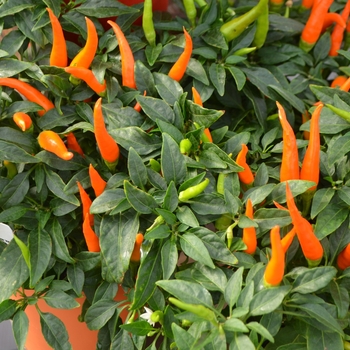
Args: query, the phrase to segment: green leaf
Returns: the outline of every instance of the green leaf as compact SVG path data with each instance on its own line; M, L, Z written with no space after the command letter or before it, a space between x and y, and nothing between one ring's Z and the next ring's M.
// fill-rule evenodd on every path
M116 350L133 349L134 347L134 345L131 337L130 336L129 332L128 332L124 330L120 330L117 334L112 340L111 347L111 349Z
M120 214L112 217L110 216L104 216L101 223L100 232L100 241L102 265L102 277L110 283L115 282L120 283L122 280L129 266L130 257L132 253L134 246L136 235L138 233L139 225L138 217L136 214L130 217Z
M172 181L171 181L166 191L163 202L163 208L171 212L175 211L175 210L178 206L178 195L175 183ZM0 215L1 217L1 213Z
M190 333L183 329L175 323L172 323L171 328L174 335L174 339L177 346L179 350L188 350L192 349L193 345L195 344L196 340Z
M18 310L13 319L12 327L13 331L14 339L15 339L18 350L24 350L25 345L29 327L29 320L27 316L23 310Z
M200 226L198 221L195 215L191 209L189 207L185 206L178 207L178 211L177 209L176 215L178 219L182 224L187 225L191 227L198 227Z
M312 293L326 287L335 276L337 272L333 266L323 266L318 267L304 271L298 275L293 284L293 291L302 294L307 294Z
M178 299L186 303L193 304L197 304L205 306L213 310L213 302L212 298L210 294L204 287L197 283L190 282L182 280L170 280L166 281L162 280L155 283L169 293L173 295Z
M240 333L245 332L249 332L249 330L244 323L244 322L237 318L228 318L223 325L224 330L232 332L238 332Z
M349 299L349 294L346 288L338 283L337 282L336 280L332 280L329 286L331 295L337 308L338 318L341 319L345 318L349 307L350 302Z
M210 79L217 91L220 96L223 96L225 91L226 74L224 66L221 64L212 63L209 68L209 75Z
M203 242L195 235L191 233L186 233L180 237L180 243L181 247L185 254L192 258L194 260L200 262L209 267L214 269L215 267L211 258Z
M238 91L240 91L242 90L244 86L246 81L246 77L242 70L236 67L231 66L227 67L234 79L236 83ZM241 58L243 57L235 56Z
M72 286L72 287L74 291L77 295L81 295L85 280L85 276L84 271L76 264L72 264L74 265L68 265L67 270L67 276L68 280Z
M14 0L12 1L3 3L1 7L0 8L0 18L15 14L16 13L23 11L23 10L31 8L35 6L36 5L31 2L33 1L27 0L24 1L20 0Z
M151 330L152 332L153 328L147 321L140 320L142 321L137 321L127 324L121 325L120 328L135 335L142 336L143 336L147 335Z
M69 309L78 308L80 305L73 297L60 290L56 290L52 289L47 292L43 297L43 298L49 306L53 307L54 308L65 309Z
M29 181L28 177L29 175L29 172L19 173L1 190L0 205L4 208L9 208L21 203L28 192L29 188Z
M332 143L328 149L327 156L328 154L328 163L330 166L337 162L338 161L345 155L349 152L350 146L350 133L348 133L336 139L334 143Z
M129 181L125 180L124 183L124 189L126 197L131 206L138 212L142 214L151 214L158 205L154 198L149 194L143 191L132 185Z
M163 278L164 280L168 280L174 272L178 262L178 252L177 248L176 243L171 240L167 240L164 244L161 250L161 261L163 274Z
M0 322L2 322L11 318L15 313L17 309L17 303L15 300L9 299L8 300L4 300L1 304L0 302Z
M156 281L160 280L162 276L161 255L161 249L159 249L159 244L156 240L153 244L151 249L144 259L142 261L138 273L138 277L136 281L135 290L133 301L131 306L131 310L135 310L141 308L149 299L152 295L156 287Z
M213 269L197 262L194 267L196 267L192 271L192 276L194 280L202 284L207 290L212 291L219 291L223 293L227 284L227 279L225 273L219 268L215 268Z
M186 106L188 109L188 118L199 125L205 128L209 127L221 117L224 113L224 111L220 110L216 110L204 108L195 103L190 100L186 100Z
M174 105L176 101L178 101L182 94L183 94L183 90L180 84L175 80L171 78L167 75L155 72L153 75L155 80L156 88L158 93L162 98L166 102L170 105Z
M132 181L134 185L142 189L143 189L146 184L148 179L147 174L147 170L142 159L135 150L132 146L129 150L128 161L128 169L131 181Z
M186 165L184 156L180 152L179 146L173 138L164 132L163 137L163 142L161 154L161 165L162 173L165 179L169 185L172 180L176 184L181 183L184 179L186 175Z
M74 9L86 16L91 17L104 18L112 16L119 16L125 14L137 13L139 11L131 6L127 6L121 3L104 0L96 1L98 0L89 0L82 2L84 3Z
M90 208L90 213L93 214L98 214L108 212L114 209L119 205L126 199L124 190L119 188L115 188L117 189L106 190L100 195L96 198L94 200Z
M335 332L341 335L343 335L344 334L342 329L337 321L322 305L318 304L311 303L309 304L304 304L296 306L305 312L312 318L318 321L319 322L331 332Z
M33 64L28 62L20 61L18 59L3 58L0 62L0 78L11 77L12 77L25 70L30 68Z
M117 302L113 300L109 300L103 299L104 300L99 300L95 303L89 307L85 315L85 321L87 325L90 330L99 330L111 319L115 312L117 308Z
M323 188L318 190L317 190L313 197L310 216L312 220L313 219L324 209L325 209L330 202L334 195L335 194L335 190L331 188ZM343 188L338 191L341 192Z
M296 109L301 113L303 113L305 110L305 106L302 100L297 97L292 93L287 90L284 89L280 86L272 85L267 86L275 91L283 98L287 101Z
M2 286L0 289L0 303L7 299L27 280L29 276L29 272L28 267L25 261L20 249L13 239L7 246L2 253L0 257L0 285Z
M317 328L309 326L307 330L307 335L306 339L307 341L307 349L311 350L324 349L341 349L344 347L342 338L340 334L332 332L327 332L319 330Z
M233 339L230 344L229 350L254 350L256 349L254 345L248 336L237 333L235 333Z
M55 349L60 350L72 350L72 346L69 342L68 335L66 328L63 322L57 317L50 313L46 313L40 312L40 321L42 333L45 339L50 346Z
M234 272L228 281L224 293L225 300L229 306L231 310L235 304L236 303L241 292L243 280L243 267L240 267L239 269Z
M254 321L246 324L247 327L252 330L259 334L264 338L273 343L274 343L274 339L273 337L267 329L259 323Z
M31 231L29 235L28 244L30 256L30 267L31 265L30 274L30 285L33 286L39 281L46 270L50 261L51 254L52 250L52 245L50 235L45 231L39 228Z
M254 214L254 221L258 224L261 231L265 231L269 230L278 224L281 228L282 227L289 225L291 222L291 218L288 211L284 210L269 208L261 208L263 209L258 209Z
M282 286L280 287L264 289L255 294L250 304L250 314L253 316L263 315L271 312L277 309L281 304L284 298L291 290L291 286Z

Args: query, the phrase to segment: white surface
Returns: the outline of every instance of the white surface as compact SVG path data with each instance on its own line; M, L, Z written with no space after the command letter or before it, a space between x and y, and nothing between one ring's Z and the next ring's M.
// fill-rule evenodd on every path
M0 350L17 350L17 348L14 339L13 340L12 327L10 321L6 321L1 323L0 324Z

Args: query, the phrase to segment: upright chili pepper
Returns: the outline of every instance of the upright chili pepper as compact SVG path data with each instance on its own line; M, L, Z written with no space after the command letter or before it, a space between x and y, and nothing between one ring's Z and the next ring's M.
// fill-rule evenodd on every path
M239 180L243 183L247 185L251 185L252 184L254 180L254 176L249 166L246 161L246 157L248 152L248 147L244 144L242 144L242 148L238 155L237 154L236 163L240 166L244 168L244 170L239 172L238 171Z
M153 21L153 17L152 0L145 0L144 3L142 21L142 26L144 33L146 39L151 46L154 47L156 46L156 34Z
M263 280L266 287L277 287L282 282L284 274L285 264L285 255L281 241L280 234L280 230L279 226L276 226L271 229L270 233L271 247L271 257L267 264L264 274Z
M247 248L245 251L248 254L254 254L256 250L257 244L256 230L255 227L247 227L243 229L243 242L246 244ZM246 209L245 214L248 218L253 219L253 207L252 202L250 198L248 198L246 205Z
M120 28L117 23L110 21L106 22L111 25L118 41L121 56L122 76L122 85L131 88L135 89L136 85L134 71L134 57L132 51L126 38L124 34Z
M90 213L90 209L92 202L88 194L82 186L79 181L77 181L77 185L78 187L81 200L82 204L82 212L84 220L88 214L90 226L93 226L94 224L94 215Z
M315 191L317 187L319 181L320 165L320 141L319 120L323 104L320 104L315 110L312 115L310 126L310 135L309 144L306 151L303 161L302 166L300 173L300 180L314 181L316 185L309 189L309 191Z
M299 242L304 255L307 260L310 267L317 266L321 262L323 255L323 248L320 242L314 233L312 226L306 219L302 217L296 205L291 191L288 182L286 184L286 190L287 204L292 220L293 225L294 225Z
M334 27L331 36L331 47L329 53L329 55L334 57L338 55L338 51L341 47L343 40L344 35L344 31L346 27L346 21L348 20L350 12L350 0L348 0L342 12L341 17L345 23L341 24L337 23Z
M281 241L284 252L287 253L287 251L289 248L296 234L296 231L294 227L282 238L282 240Z
M269 0L260 0L258 4L249 11L242 15L238 17L234 18L220 27L221 32L228 42L229 42L236 38L244 32L248 26L252 23L265 11L266 5L268 5Z
M202 193L209 184L209 179L207 178L198 184L190 187L185 190L181 191L179 194L179 199L182 203L183 202L187 201L193 198Z
M192 53L193 46L192 39L190 35L186 30L184 27L183 29L185 37L185 46L184 50L178 59L174 64L170 70L168 74L168 76L177 81L180 81L184 75L188 64L190 60Z
M194 0L183 0L183 3L185 10L186 15L192 27L195 27L197 14L197 10L195 5Z
M63 67L67 67L68 60L66 42L64 37L63 30L58 19L50 8L47 8L51 22L53 39L52 48L50 56L50 65L54 66Z
M102 111L102 100L100 97L96 102L94 108L94 130L96 141L103 159L110 164L117 164L119 157L119 147L116 142L108 132L106 128Z
M53 131L49 130L46 130L41 132L38 137L38 142L41 148L52 153L53 153L63 160L69 160L73 158L73 153L68 151L66 146L61 138L58 134Z
M313 6L309 17L302 32L299 44L300 48L304 50L305 52L309 52L314 46L318 40L321 34L324 21L325 17L328 12L329 8L334 0L316 0Z
M86 214L83 222L83 226L82 229L86 244L89 252L100 252L100 249L99 238L93 230L90 224L89 216L90 215Z
M299 168L298 151L295 134L287 119L285 112L281 104L276 101L278 109L279 118L282 126L283 132L283 147L282 160L280 172L280 180L281 182L295 179L299 179Z
M92 164L90 164L89 167L89 174L91 185L94 190L96 197L97 197L102 194L106 187L107 183L100 175L96 169L94 168Z
M346 246L339 254L337 258L337 265L340 270L343 270L350 266L350 243L346 245Z
M269 28L269 7L267 3L265 3L267 4L263 7L262 12L256 21L256 30L253 41L253 46L257 48L261 48L264 44L266 40ZM280 2L279 8L284 2L284 0L279 0L277 1Z
M141 258L141 246L143 242L144 238L143 234L141 233L137 233L133 251L130 259L133 262L139 262Z
M85 45L81 51L74 57L69 66L72 67L80 67L89 68L95 56L97 50L98 44L98 35L94 23L87 17L85 17L87 28L87 39Z
M87 68L81 67L67 67L66 66L65 71L70 74L74 77L84 81L94 92L101 96L105 96L106 92L106 81L104 80L102 84L99 82L91 70Z
M36 103L41 106L45 110L38 111L38 114L41 116L45 114L49 110L54 108L54 104L44 95L39 91L27 83L26 83L15 78L0 78L0 86L6 86L12 88L16 90L28 100L28 101Z
M23 132L33 130L33 126L31 117L27 114L23 112L15 112L13 116L13 120L16 124Z
M335 88L339 88L346 82L348 78L346 76L340 75L336 77L332 82L330 86L330 87Z
M73 132L71 132L65 135L67 139L67 145L68 149L72 150L76 152L82 156L83 157L85 156L83 151L78 142Z
M203 107L203 103L201 97L199 93L195 88L196 87L192 87L193 101L195 101L193 102ZM213 142L212 136L210 131L209 128L205 128L204 131L204 133L208 140L206 141L209 142Z

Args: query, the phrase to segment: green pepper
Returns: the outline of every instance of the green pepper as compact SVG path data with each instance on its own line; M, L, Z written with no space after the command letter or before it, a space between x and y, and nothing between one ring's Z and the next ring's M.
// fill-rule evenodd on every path
M152 170L157 171L155 172L159 172L161 171L161 167L160 163L156 160L152 158L152 159L149 160L149 164Z
M256 47L245 47L247 48L242 48L233 53L233 55L239 56L243 56L248 54L256 50L258 48Z
M180 147L180 152L183 154L188 154L190 151L192 147L192 145L191 141L187 138L180 141L179 149Z
M183 4L185 9L185 12L189 20L192 27L194 28L197 15L197 10L195 6L194 0L183 0Z
M204 191L206 187L207 187L209 183L209 179L207 178L198 184L190 187L185 190L181 191L179 194L179 200L183 202L187 201L195 197Z
M258 18L265 10L269 0L260 0L259 3L246 13L229 21L221 26L220 30L223 35L226 39L229 42L236 38L244 32L246 28Z
M256 26L256 30L253 41L253 45L257 48L261 48L264 44L268 33L269 27L269 8L267 3L266 3L261 14L257 19Z
M156 46L156 34L153 21L153 19L152 0L145 0L144 3L143 15L142 20L142 26L146 39L151 46L154 47Z
M333 106L329 104L325 104L326 108L327 107L336 114L348 122L350 122L350 112L343 110L339 108Z
M18 173L17 168L15 164L9 161L5 160L4 159L3 163L7 170L7 178L9 179L13 179L17 174Z

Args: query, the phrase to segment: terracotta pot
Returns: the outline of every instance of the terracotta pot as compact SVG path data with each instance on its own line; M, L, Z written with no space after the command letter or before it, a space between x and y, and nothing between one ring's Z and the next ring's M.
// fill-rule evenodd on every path
M81 307L75 309L58 309L48 306L44 300L40 299L37 304L42 312L49 312L56 316L65 324L73 350L96 350L98 331L93 331L89 330L85 323L78 320L81 313ZM34 305L28 305L25 310L25 312L29 320L29 327L28 334L25 346L26 350L53 350L47 343L42 334L39 315ZM121 301L126 299L122 288L120 287L115 298L116 301ZM86 297L81 297L76 299L82 307ZM121 316L124 322L127 315L127 311L124 311ZM29 290L25 292L27 296L34 294L33 291ZM19 295L14 295L12 299L19 299Z

